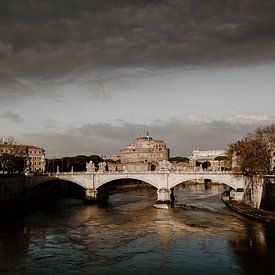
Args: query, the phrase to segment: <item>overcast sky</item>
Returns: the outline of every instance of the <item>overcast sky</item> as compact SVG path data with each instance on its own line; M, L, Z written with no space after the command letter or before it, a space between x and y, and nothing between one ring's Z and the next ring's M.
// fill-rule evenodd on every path
M123 0L6 0L0 2L0 136L13 136L18 142L46 147L48 157L60 157L65 155L118 153L120 148L141 134L145 125L154 138L165 140L171 149L171 155L189 155L193 149L222 149L259 126L275 122L275 1L271 0Z

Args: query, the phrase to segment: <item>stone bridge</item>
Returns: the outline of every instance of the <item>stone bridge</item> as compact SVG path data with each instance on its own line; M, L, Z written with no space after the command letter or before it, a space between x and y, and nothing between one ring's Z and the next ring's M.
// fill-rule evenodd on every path
M228 185L235 190L240 188L243 189L245 182L245 178L242 174L238 175L232 172L212 172L208 171L192 172L175 172L154 171L150 172L78 172L55 173L47 175L35 176L29 180L29 185L35 186L44 182L56 179L65 180L77 184L85 189L85 200L96 200L101 198L101 187L110 182L121 179L128 179L139 180L149 184L157 189L157 202L169 203L171 200L171 190L179 184L189 181L203 182L206 180Z

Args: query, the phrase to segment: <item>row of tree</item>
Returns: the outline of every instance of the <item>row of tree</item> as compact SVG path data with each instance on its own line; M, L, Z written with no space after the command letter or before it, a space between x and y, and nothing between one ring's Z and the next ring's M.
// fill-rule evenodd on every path
M49 172L57 171L58 168L60 172L68 172L72 170L77 171L86 171L86 163L92 161L95 163L95 167L98 168L98 163L105 161L100 157L96 155L87 156L82 155L74 157L67 157L55 159L47 159L46 164L46 171ZM19 174L25 172L26 162L26 157L21 156L17 156L10 154L5 153L5 154L0 155L0 173L5 174Z
M98 163L104 161L102 158L97 155L86 156L84 155L80 155L78 156L72 157L68 157L51 159L47 159L46 164L46 171L51 172L56 172L58 168L60 172L69 172L73 169L75 171L86 171L86 163L88 163L92 160L95 164L95 167L98 168Z

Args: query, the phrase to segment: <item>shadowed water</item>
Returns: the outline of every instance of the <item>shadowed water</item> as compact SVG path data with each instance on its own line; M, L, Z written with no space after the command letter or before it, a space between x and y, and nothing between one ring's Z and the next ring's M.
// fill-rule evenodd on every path
M175 206L171 209L156 209L152 207L156 199L156 189L145 188L134 190L122 190L112 191L106 204L85 205L79 200L60 200L53 202L45 208L26 217L16 224L1 226L0 233L0 272L10 274L54 274L58 273L71 274L180 274L271 274L275 269L274 259L275 255L275 246L274 227L242 217L226 208L220 199L220 193L224 191L223 185L214 185L206 191L204 185L190 184L181 186L175 190Z

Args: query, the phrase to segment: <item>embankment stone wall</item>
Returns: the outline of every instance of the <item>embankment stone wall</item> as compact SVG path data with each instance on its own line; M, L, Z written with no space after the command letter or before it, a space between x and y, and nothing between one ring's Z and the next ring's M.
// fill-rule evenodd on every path
M11 200L16 199L22 196L24 189L26 185L26 177L24 176L10 176L4 175L0 177L0 202L3 201Z
M260 208L262 196L263 188L263 178L261 177L256 176L254 177L246 177L245 181L244 192L243 203L245 203L245 204L255 208Z
M275 176L271 176L269 177L265 177L263 185L263 191L261 204L261 208L270 211L275 211Z

